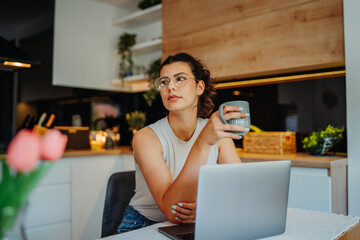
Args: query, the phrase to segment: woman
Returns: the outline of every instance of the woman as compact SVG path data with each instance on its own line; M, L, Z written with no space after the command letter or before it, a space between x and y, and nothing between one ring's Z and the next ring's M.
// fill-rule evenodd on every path
M160 70L160 77L156 80L155 85L159 89L163 104L169 112L168 116L138 131L133 140L133 146L136 163L136 192L124 214L123 220L118 229L118 233L124 232L168 220L174 223L188 223L195 220L196 201L198 174L200 166L207 164L241 163L232 139L240 139L239 135L232 133L232 131L246 131L243 127L222 123L219 117L218 111L214 112L209 119L201 118L210 116L214 106L212 98L215 94L213 80L210 76L210 72L204 68L202 64L191 56L185 53L180 53L169 57L162 63ZM225 119L247 117L236 106L225 106L223 110Z

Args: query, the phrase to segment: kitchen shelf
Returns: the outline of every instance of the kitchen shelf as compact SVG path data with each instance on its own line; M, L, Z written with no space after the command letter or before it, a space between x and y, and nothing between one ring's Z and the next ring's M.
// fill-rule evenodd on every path
M150 20L151 19L156 19L160 14L161 16L162 4L159 4L152 7L142 10L135 12L127 16L116 19L113 23L113 25L119 26L123 26L128 24L137 23L144 23Z
M150 51L155 50L161 50L162 39L160 38L161 39L157 39L144 42L136 44L131 48L132 52L135 53ZM118 54L118 50L117 49L114 53L114 54Z
M126 82L130 82L142 80L146 78L145 74L136 74L138 75L128 76L130 77L125 77L124 80Z
M97 0L97 1L107 4L115 6L119 6L125 3L126 2L130 1L128 0Z
M137 44L132 47L132 51L135 53L139 52L155 50L159 50L161 49L162 39L154 39L156 40L152 40L144 42Z
M161 21L162 10L162 6L163 5L159 4L152 7L148 8L144 10L139 10L129 14L128 16L118 18L113 21L114 26L131 28L133 30L138 27L145 26L149 23L156 23L154 27L160 27L159 31L156 31L152 34L155 36L141 36L141 39L151 38L153 39L147 41L138 43L134 45L131 49L134 54L146 52L151 52L152 55L157 51L161 51L162 42L161 33L161 25L157 24L157 21ZM114 90L119 91L133 93L146 91L150 89L148 79L144 74L123 78L125 80L115 79L110 82L114 88ZM106 1L116 1L114 0L103 0Z
M111 81L112 85L116 86L118 91L133 93L140 92L148 91L150 89L149 85L148 78L146 78L144 74L139 74L141 75L136 75L129 77L124 78L124 81L123 81L119 79L115 79Z

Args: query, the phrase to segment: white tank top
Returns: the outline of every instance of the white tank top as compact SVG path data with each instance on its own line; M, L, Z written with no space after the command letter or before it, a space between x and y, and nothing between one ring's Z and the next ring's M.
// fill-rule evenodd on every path
M148 126L154 131L159 139L163 149L163 157L174 179L178 176L184 165L188 155L196 139L206 124L209 119L204 119L198 118L197 126L193 135L189 141L183 141L176 137L169 124L167 116L164 118L159 120L155 123ZM150 191L139 167L135 161L136 175L135 173L136 187L135 194L131 200L129 205L133 207L140 213L148 219L158 222L162 222L168 220L158 207ZM213 145L210 150L208 158L207 164L217 164L218 154L218 150L217 145ZM149 157L148 161L151 161L151 157Z

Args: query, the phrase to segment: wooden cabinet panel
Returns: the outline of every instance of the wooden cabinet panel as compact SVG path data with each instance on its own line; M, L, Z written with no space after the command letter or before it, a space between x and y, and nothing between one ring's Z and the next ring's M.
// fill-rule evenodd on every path
M286 8L317 0L293 0L291 1L285 0L224 0L220 1L216 0L195 0L191 1L163 0L164 10L162 14L164 22L163 27L163 36L167 38L192 33L195 31L200 31L228 23L242 20Z
M189 0L177 1L163 0L163 57L182 51L187 52L203 60L217 79L222 80L241 78L308 70L312 70L333 67L344 66L343 12L341 0L295 1L234 1L195 1Z

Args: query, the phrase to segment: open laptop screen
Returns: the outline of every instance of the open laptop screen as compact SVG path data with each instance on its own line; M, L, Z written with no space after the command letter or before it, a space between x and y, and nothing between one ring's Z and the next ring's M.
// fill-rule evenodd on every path
M200 168L198 186L195 233L195 240L205 239L209 240L214 239L251 239L264 237L279 234L285 231L290 173L291 162L286 160L278 161L251 163L215 165L207 165ZM173 236L172 239L182 239L179 235L183 236L184 232L177 232L176 226L159 228L162 233Z

